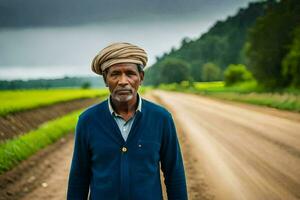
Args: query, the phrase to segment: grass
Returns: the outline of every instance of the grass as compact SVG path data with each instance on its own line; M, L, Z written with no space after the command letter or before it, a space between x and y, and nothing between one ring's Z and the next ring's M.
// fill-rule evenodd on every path
M236 93L230 92L232 93L214 93L216 94L211 93L210 96L212 96L223 99L236 101L265 106L276 108L284 110L289 110L293 111L300 112L300 96L286 93L287 94L273 93L256 93L242 94Z
M221 81L217 82L195 82L194 85L195 91L199 92L210 93L227 93L231 92L244 94L249 93L257 92L258 93L264 93L268 91L266 89L259 86L258 86L256 81L252 81L246 82L241 83L230 86L225 86L225 83Z
M225 86L224 82L198 82L190 83L185 81L179 84L163 84L159 86L160 89L198 94L210 96L227 100L237 101L247 103L266 106L285 110L289 110L293 111L300 112L300 88L294 88L276 89L278 90L271 89L267 89L260 86L254 81L246 82L234 85L229 87Z
M46 106L58 103L77 99L97 97L102 97L108 95L107 89L51 89L49 90L20 90L16 91L8 90L0 92L0 116L3 116L21 111L27 110L44 106Z
M149 86L141 86L138 91L139 94L144 94L153 89L153 87Z
M62 117L48 122L43 124L37 129L29 132L14 139L8 140L0 144L0 174L11 169L23 160L27 159L29 157L38 151L46 146L55 142L59 139L72 131L73 131L79 115L82 110L73 112L72 113Z

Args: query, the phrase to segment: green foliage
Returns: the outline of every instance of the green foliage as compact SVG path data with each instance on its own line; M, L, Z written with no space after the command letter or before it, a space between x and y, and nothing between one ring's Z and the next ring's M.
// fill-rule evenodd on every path
M160 79L162 83L180 83L181 81L188 80L189 78L189 65L185 61L178 59L172 58L164 60L161 64L161 70Z
M202 71L201 76L202 74L202 80L205 81L215 81L220 80L221 76L221 70L216 64L209 62L210 63L205 63L202 68Z
M156 64L151 67L148 67L145 69L144 82L145 85L152 85L157 86L159 85L161 81L160 80L161 68Z
M248 81L252 79L253 79L251 72L248 71L244 65L239 64L237 65L229 65L229 67L224 71L224 75L225 85L228 86L236 84L236 83Z
M39 150L47 146L48 145L53 143L62 137L74 130L75 125L78 117L81 111L75 111L70 114L54 120L48 122L40 126L37 130L31 131L14 139L12 139L0 144L0 174L12 168L17 165L21 161L26 159L35 153Z
M251 80L251 81L244 82L240 82L235 84L231 86L225 86L225 82L221 81L211 82L193 82L194 92L198 93L198 92L206 94L217 93L249 93L258 92L256 93L262 92L262 93L267 91L263 88L257 85L257 83L255 80Z
M283 74L286 78L290 78L291 80L291 85L297 87L299 87L300 85L300 26L298 26L294 33L294 39L292 44L289 50L289 52L285 57L283 60L282 64L283 70Z
M207 77L206 75L202 76L202 66L206 63L215 63L223 71L229 64L236 63L240 63L245 64L245 58L243 48L245 43L248 30L254 23L258 17L263 15L265 11L265 6L271 2L267 2L262 2L250 3L247 9L240 9L236 15L229 17L223 21L219 21L206 33L196 40L192 40L188 38L184 38L181 43L181 47L177 50L173 49L168 53L166 53L162 56L157 58L156 63L146 71L146 78L145 83L148 84L158 85L163 82L160 75L161 73L161 65L164 60L172 58L184 60L190 64L190 75L192 80L197 81L203 81L202 78Z
M144 94L154 89L153 88L152 86L142 86L140 87L139 88L138 93L140 94Z
M212 90L217 89L224 88L224 82L222 81L218 81L214 82L195 82L193 83L193 87L197 90L201 91L202 89L202 91L207 90Z
M258 19L249 34L249 45L247 53L250 69L259 83L268 87L283 87L288 86L291 82L291 78L282 74L282 61L289 51L288 47L293 43L293 32L295 28L300 25L300 7L299 0L283 0L279 2L272 1L275 3L269 5L266 15Z
M179 83L162 84L161 84L157 87L160 89L172 91L178 91L185 92L189 91L189 89L193 88L193 84L191 82L187 81L183 81Z
M159 84L166 83L170 83L174 82L179 83L184 80L189 80L190 78L190 67L188 63L180 59L174 58L168 58L161 61L151 67L147 68L145 74L145 79L144 81L145 85L153 85L158 86Z
M179 88L179 84L177 83L172 83L170 84L160 84L158 87L159 89L173 91L178 91Z
M0 116L5 116L5 115L34 108L51 105L56 103L68 101L78 99L84 98L101 97L108 95L108 91L105 89L91 89L87 90L79 89L53 89L49 90L22 90L0 91L0 105L1 103L0 112Z

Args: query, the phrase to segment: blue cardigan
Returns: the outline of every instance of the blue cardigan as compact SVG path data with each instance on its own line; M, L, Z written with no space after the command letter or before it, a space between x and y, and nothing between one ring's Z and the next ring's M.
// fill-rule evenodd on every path
M162 200L162 193L160 177L160 163L165 179L165 183L169 200L187 200L186 182L183 163L180 149L173 120L170 113L163 108L142 98L142 111L136 113L136 117L127 140L124 140L117 125L108 109L108 100L89 108L80 115L76 128L74 152L70 171L67 198L69 200L87 200L89 191L90 200Z

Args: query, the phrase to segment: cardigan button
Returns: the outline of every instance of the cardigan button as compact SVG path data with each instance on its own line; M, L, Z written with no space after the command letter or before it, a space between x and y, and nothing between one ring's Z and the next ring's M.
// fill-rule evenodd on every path
M124 153L125 153L129 150L125 147L122 147L121 151Z

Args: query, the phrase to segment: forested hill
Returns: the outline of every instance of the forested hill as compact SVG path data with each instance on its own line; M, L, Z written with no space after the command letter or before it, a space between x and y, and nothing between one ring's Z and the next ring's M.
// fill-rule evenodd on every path
M184 74L185 80L202 81L201 71L203 66L208 63L215 65L222 71L230 64L245 63L244 48L248 30L255 22L258 17L264 15L267 7L277 2L270 0L269 1L250 3L247 8L240 9L235 16L230 16L225 20L216 22L214 26L206 33L196 40L191 40L188 38L184 38L181 43L181 47L178 49L171 49L170 53L165 53L162 57L158 57L156 63L147 70L145 82L147 84L152 84L156 85L162 82L169 82L165 78L167 69L166 72L161 65L164 63L181 63L181 75ZM222 79L221 75L215 79ZM174 70L178 70L177 69L174 65Z

